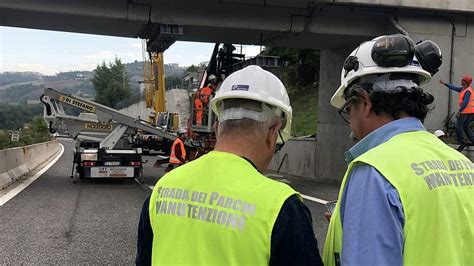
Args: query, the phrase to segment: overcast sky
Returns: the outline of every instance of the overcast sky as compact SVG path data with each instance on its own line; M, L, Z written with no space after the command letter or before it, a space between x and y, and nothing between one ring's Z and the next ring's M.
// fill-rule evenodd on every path
M61 72L79 70L92 70L104 61L107 63L113 61L116 55L124 63L143 60L142 49L142 41L138 39L74 33L7 27L0 27L0 72L11 71L32 71L50 75ZM165 63L177 63L181 66L187 66L209 60L214 44L210 43L182 42L176 42L164 54ZM244 46L243 49L247 56L255 56L260 50L260 46Z

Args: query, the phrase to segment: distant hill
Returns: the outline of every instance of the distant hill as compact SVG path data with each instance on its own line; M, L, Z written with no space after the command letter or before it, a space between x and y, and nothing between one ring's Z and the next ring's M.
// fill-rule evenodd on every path
M81 97L93 99L96 95L91 80L93 76L93 71L71 71L69 72L63 72L50 76L35 72L6 72L0 73L0 103L25 103L30 100L38 100L45 88L52 88L62 92L76 95ZM143 81L143 62L139 61L125 64L127 73L129 78L130 86L134 94L138 94L139 90L139 82ZM173 76L181 78L184 74L186 68L172 65L165 65L165 76Z
M7 85L5 84L17 83L28 82L38 80L42 80L43 76L41 73L35 72L2 72L4 73L0 73L0 86Z

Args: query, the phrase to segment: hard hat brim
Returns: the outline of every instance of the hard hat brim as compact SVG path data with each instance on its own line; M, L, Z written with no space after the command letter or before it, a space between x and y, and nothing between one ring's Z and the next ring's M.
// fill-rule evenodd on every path
M330 104L335 107L339 109L340 108L345 104L345 100L343 96L343 93L346 87L347 86L341 85L336 91L332 97L330 101Z

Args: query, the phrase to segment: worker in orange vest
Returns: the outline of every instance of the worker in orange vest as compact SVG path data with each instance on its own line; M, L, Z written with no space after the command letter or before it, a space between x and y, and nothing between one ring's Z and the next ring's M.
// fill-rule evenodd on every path
M199 97L199 93L196 93L194 100L194 105L195 121L195 125L199 127L203 126L202 125L203 111L203 103L201 98Z
M473 90L471 86L472 80L472 76L466 75L462 77L461 83L461 87L451 84L445 82L441 80L439 82L444 85L448 88L455 91L459 92L458 108L456 126L456 133L457 139L460 145L458 149L460 151L462 151L466 145L464 141L463 132L466 134L470 142L474 145L474 135L469 126L474 119L474 97Z
M187 129L182 128L178 130L177 134L178 136L173 143L171 149L168 168L167 167L166 172L170 171L184 164L186 160L186 151L184 143L186 133Z
M207 86L200 89L199 92L200 96L205 107L208 106L209 102L209 99L211 95L214 95L218 84L217 79L217 78L215 75L211 74L208 78L209 82Z
M195 113L195 124L199 127L203 125L203 119L204 121L204 125L208 126L207 125L207 114L209 109L208 106L210 97L215 94L215 91L217 87L217 79L215 75L212 74L208 76L209 84L205 87L199 89L197 93L194 101Z

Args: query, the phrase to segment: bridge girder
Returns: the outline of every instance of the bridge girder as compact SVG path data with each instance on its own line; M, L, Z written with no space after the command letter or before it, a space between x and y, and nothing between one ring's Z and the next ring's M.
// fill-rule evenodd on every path
M299 0L287 1L283 0L269 1L244 0L226 1L188 1L184 0L166 1L120 1L112 0L80 1L45 1L26 0L22 1L0 1L0 25L8 26L127 37L152 39L166 43L178 41L224 42L285 47L332 49L346 46L351 43L360 41L368 37L395 31L389 19L393 15L385 9L377 9L366 7L343 6L324 3L317 3ZM157 31L152 36L146 29L152 27L159 28L163 25L182 26L182 34L171 34Z

